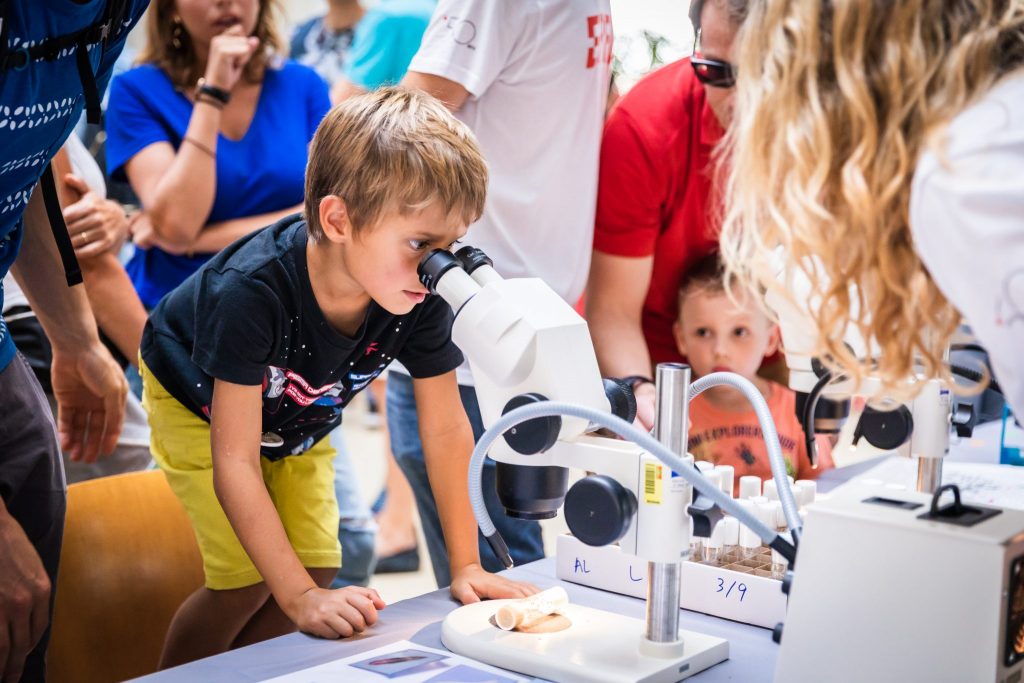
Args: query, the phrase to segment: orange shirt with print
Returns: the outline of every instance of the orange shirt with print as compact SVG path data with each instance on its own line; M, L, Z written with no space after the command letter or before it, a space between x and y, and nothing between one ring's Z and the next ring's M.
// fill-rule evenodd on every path
M766 479L771 478L771 469L760 427L754 411L738 412L725 411L713 405L704 394L690 402L690 421L688 451L698 460L705 460L720 465L732 465L735 469L735 489L741 476L753 475ZM825 435L816 438L819 457L818 469L812 469L806 450L804 434L795 411L796 396L792 390L775 383L769 383L770 393L765 397L776 427L789 474L796 479L814 479L824 470L834 467L830 443Z

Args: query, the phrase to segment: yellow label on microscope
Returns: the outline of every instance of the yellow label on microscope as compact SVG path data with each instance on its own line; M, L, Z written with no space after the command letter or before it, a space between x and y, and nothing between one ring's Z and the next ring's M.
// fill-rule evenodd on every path
M646 463L644 467L644 493L645 503L650 504L660 504L662 500L662 475L663 467L656 463Z

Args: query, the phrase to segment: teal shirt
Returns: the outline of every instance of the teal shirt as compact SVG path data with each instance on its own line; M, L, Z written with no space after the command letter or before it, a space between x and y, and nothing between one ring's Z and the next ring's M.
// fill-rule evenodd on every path
M397 84L405 74L412 59L418 50L423 36L436 5L436 0L381 0L368 11L356 27L348 62L345 70L347 78L357 85L370 90L386 85Z

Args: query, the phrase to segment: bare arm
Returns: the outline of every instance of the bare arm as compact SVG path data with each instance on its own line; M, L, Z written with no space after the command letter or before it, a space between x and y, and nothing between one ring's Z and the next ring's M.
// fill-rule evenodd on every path
M127 274L114 253L108 248L95 248L96 242L81 249L75 249L82 269L86 294L99 327L133 365L137 366L137 358L147 314ZM55 176L66 180L57 184L59 198L67 221L69 215L68 207L81 207L80 201L89 190L82 182L70 174L71 168L66 150L62 149L52 160ZM69 232L74 245L77 232L69 220ZM97 199L104 205L116 204L109 200ZM80 213L83 221L88 219L91 213ZM94 229L90 223L87 227L90 231ZM74 182L68 182L68 178L74 178Z
M50 341L53 351L51 370L54 393L58 406L58 429L63 449L69 451L73 460L95 461L101 452L108 453L114 449L122 426L127 384L120 368L99 340L96 323L83 287L68 287L63 279L63 268L43 204L41 193L37 187L24 214L24 237L20 253L12 271L24 290Z
M114 254L108 252L81 262L86 293L91 304L99 327L133 366L137 367L142 335L148 315L138 296L133 285L124 268Z
M129 160L125 168L130 182L150 216L155 230L161 240L187 250L207 221L216 193L216 149L222 114L220 106L206 98L200 98L193 104L192 116L177 154L168 142L150 144ZM230 92L235 86L259 42L257 38L244 35L240 26L236 24L211 40L209 56L204 77L207 84Z
M303 204L300 204L278 211L239 218L211 224L204 229L192 245L191 251L195 253L213 253L218 252L240 238L266 226L271 225L287 216L303 210Z
M413 385L426 468L436 502L449 556L449 562L453 580L451 588L452 595L464 603L475 602L482 598L517 598L533 594L536 590L533 586L512 582L484 571L480 566L476 524L469 499L466 475L474 443L472 429L462 406L454 371L436 377L414 380Z
M208 152L216 152L221 110L207 103L196 102L185 136L177 153L168 142L154 143L144 148L127 162L125 169L130 183L150 217L155 231L161 240L185 249L194 241L206 222L215 200L216 188L216 158Z
M421 90L437 98L452 112L458 111L469 97L469 93L461 84L443 77L409 70L401 82L402 86Z
M213 481L216 494L236 534L273 594L285 610L304 593L316 587L316 583L305 569L291 546L280 518L272 502L263 479L260 461L260 436L262 432L262 394L259 386L244 386L215 379L211 416L211 442L213 461Z
M652 363L641 325L641 313L650 284L653 267L653 256L635 258L615 256L594 250L587 287L586 312L592 338L602 374L613 377L640 376L651 377ZM638 418L643 426L648 429L653 426L654 412L654 387L643 383L636 390L638 402Z
M384 603L373 589L354 587L333 591L318 588L294 551L264 482L260 462L260 435L262 431L262 394L259 386L246 386L215 380L211 417L211 443L213 458L213 481L216 494L238 538L282 609L303 631L328 638L353 635L376 622L378 609L384 608ZM219 414L228 418L218 421Z

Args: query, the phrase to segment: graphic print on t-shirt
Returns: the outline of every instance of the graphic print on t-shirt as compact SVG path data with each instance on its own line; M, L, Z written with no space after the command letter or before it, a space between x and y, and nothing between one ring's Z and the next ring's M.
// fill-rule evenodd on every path
M592 42L588 50L586 65L588 69L595 68L599 63L611 64L614 37L611 16L607 14L587 16L587 28L588 36Z

